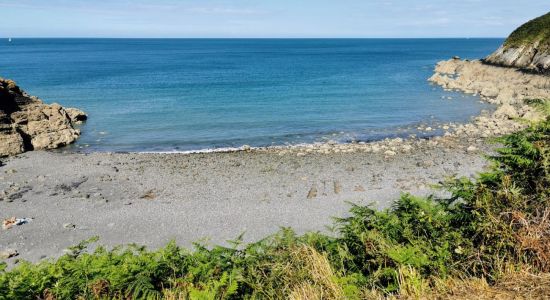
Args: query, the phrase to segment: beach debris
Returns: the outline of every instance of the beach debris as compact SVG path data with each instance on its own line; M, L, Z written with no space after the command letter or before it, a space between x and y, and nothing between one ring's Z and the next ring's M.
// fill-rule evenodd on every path
M14 169L9 169L4 172L7 174L14 174L18 172Z
M365 192L365 188L363 186L359 185L357 185L356 187L355 185L354 191L359 192Z
M32 218L20 218L13 217L3 220L2 224L2 228L5 230L7 230L13 227L14 226L19 226L25 224L26 224L32 221Z
M0 251L0 259L8 259L19 255L20 254L16 251L18 250L10 249L5 249L7 250Z
M337 194L341 193L342 191L342 186L340 182L338 181L334 181L334 193Z
M242 148L242 150L247 152L251 151L251 146L247 145L243 145Z
M307 199L311 199L316 198L318 194L318 190L316 186L314 184L309 191L307 197Z
M152 200L156 198L156 196L154 190L150 190L146 191L141 197L140 195L140 199Z

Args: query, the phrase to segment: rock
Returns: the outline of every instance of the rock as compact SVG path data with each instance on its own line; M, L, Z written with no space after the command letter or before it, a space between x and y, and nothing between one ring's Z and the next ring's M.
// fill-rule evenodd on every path
M83 111L76 108L65 108L65 110L70 119L73 124L80 124L87 120L88 118L87 114Z
M13 81L0 78L0 157L15 155L26 151L56 148L67 145L75 141L81 133L73 126L75 122L81 122L86 114L76 109L70 111L75 120L74 121L66 110L58 104L45 104L39 99L26 93L17 86Z
M519 117L519 115L515 108L512 105L508 104L503 104L494 112L493 116L500 119L513 119Z
M247 145L243 145L242 148L243 151L247 151L247 152L251 151L251 146Z
M354 189L355 192L365 192L365 188L363 186L359 185L357 185Z
M77 226L71 223L66 223L62 225L64 226L63 227L67 229L75 229L76 227Z
M481 95L486 97L495 98L498 96L500 91L495 87L493 86L486 86L488 87L483 87L483 88L480 92Z
M308 199L312 199L317 197L318 193L317 187L316 186L312 186L308 193L307 198Z
M488 63L502 66L520 68L545 73L550 72L550 42L548 38L550 31L548 25L550 22L550 13L532 20L524 24L519 29L515 30L500 48L484 60Z
M19 255L19 254L16 250L12 249L5 249L7 250L0 251L0 259L8 259Z
M388 150L384 152L384 155L389 156L387 157L395 156L397 153L391 150Z
M535 70L544 73L550 71L550 51L547 49L540 49L540 43L534 42L535 43L515 46L502 46L496 51L486 58L486 62L497 65Z
M472 145L467 148L467 152L476 152L478 150L477 147L476 147Z
M141 196L140 197L141 199L152 200L156 198L156 196L153 190L150 190L146 192Z
M341 193L342 191L342 186L340 182L338 181L334 181L334 193L337 194Z
M0 156L10 156L18 154L24 152L25 150L24 144L22 136L18 133L14 132L13 133L3 134L0 131Z
M495 101L499 104L507 104L514 103L516 98L515 92L513 90L509 89L505 89L501 91L500 91Z

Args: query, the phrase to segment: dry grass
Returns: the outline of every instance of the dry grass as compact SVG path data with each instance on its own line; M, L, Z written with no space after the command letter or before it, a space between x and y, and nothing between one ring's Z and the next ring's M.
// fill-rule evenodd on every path
M345 299L343 289L335 282L336 276L326 256L321 254L310 246L303 245L291 252L291 256L290 267L287 274L290 285L290 291L289 299L296 300L337 299ZM301 278L300 282L293 282L292 278Z
M521 251L528 251L534 254L532 261L535 266L546 272L550 272L550 208L545 208L545 210L530 218L527 218L519 213L513 214L513 222L520 228L516 232L516 238Z
M451 299L466 300L475 299L484 300L495 299L499 300L516 299L550 299L550 273L534 274L524 271L511 271L494 284L490 284L484 279L477 278L465 279L456 279L438 280L433 288L419 295L403 294L393 297L393 299L417 299L436 300Z

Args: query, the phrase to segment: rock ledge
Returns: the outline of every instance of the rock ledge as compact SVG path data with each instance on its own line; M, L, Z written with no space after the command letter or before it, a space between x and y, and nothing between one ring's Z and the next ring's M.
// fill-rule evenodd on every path
M22 90L14 81L0 78L0 157L15 155L28 151L34 150L51 149L67 145L74 142L80 135L80 131L73 126L87 120L87 115L80 110L72 108L64 108L58 104L45 104L39 98L29 95Z

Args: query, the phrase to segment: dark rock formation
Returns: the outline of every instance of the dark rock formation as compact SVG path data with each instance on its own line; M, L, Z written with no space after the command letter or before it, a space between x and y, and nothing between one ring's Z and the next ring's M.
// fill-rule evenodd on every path
M86 114L78 109L66 109L57 104L46 105L38 98L27 94L16 85L14 81L0 78L0 157L14 155L27 151L45 149L52 149L67 145L75 141L80 136L80 131L74 128L74 124L79 123L86 120Z

